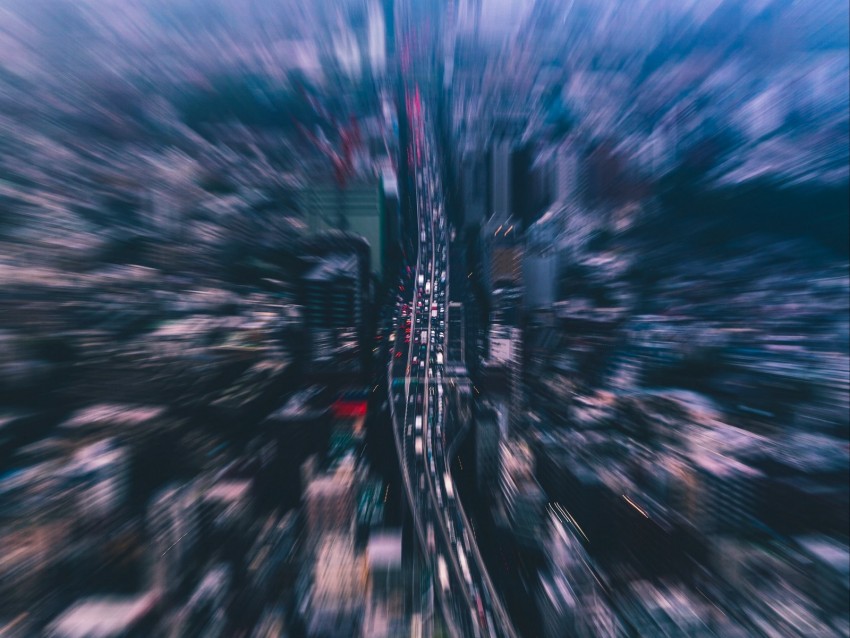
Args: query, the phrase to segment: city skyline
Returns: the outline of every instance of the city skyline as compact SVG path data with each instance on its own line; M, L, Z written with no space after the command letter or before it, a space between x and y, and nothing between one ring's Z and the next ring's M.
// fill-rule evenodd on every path
M232 3L221 0L9 0L0 9L0 541L0 634L7 636L103 637L518 638L850 636L850 306L850 13L840 0L634 0L336 0Z

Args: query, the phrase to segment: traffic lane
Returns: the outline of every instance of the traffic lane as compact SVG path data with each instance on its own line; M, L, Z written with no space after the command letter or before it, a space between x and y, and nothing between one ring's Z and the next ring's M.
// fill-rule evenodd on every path
M445 526L451 529L449 543L453 553L463 554L470 577L470 582L466 584L464 575L463 587L469 588L470 603L474 601L476 610L479 606L487 613L493 612L488 596L482 598L481 593L486 587L479 565L471 549L472 542L469 530L459 509L453 490L451 497L443 478L449 469L439 433L444 424L439 420L432 432L432 447L435 457L435 481L441 485L441 490L444 495L443 516L445 516ZM487 621L479 617L478 623Z
M436 516L444 544L445 551L453 568L454 580L459 583L463 598L467 604L467 610L471 609L473 602L465 585L465 578L462 574L456 552L453 547L449 533L445 526L445 521L439 513ZM427 462L428 482L432 499L436 500L437 480L431 468L430 462L434 454L431 431L433 426L429 417L428 404L430 396L430 392L425 392L423 396L424 403L422 412L423 420L423 437L428 443L425 454L432 453ZM431 290L430 303L423 310L429 313L427 320L429 324L428 339L426 346L426 354L430 350L431 342L430 336L431 326L430 308L433 303L433 296L436 285L434 268L430 272ZM424 385L430 389L430 375L433 366L427 365L424 377ZM435 260L436 254L436 247L431 242L432 256ZM439 512L439 501L433 504L434 510ZM465 613L460 617L466 617ZM433 227L433 217L431 221Z
M486 611L495 617L502 618L502 622L505 623L504 617L505 613L495 605L489 592L489 584L483 571L481 559L474 541L474 534L470 537L470 527L459 502L455 498L448 508L448 513L457 527L467 531L468 543L464 549L469 566L470 573L473 584L478 592L488 592L482 603Z
M427 365L419 363L419 369L425 369L425 373L422 377L422 383L418 384L418 390L416 402L418 404L420 395L422 398L422 411L416 410L414 414L421 414L423 422L423 428L431 429L431 423L430 414L428 408L428 402L430 394L425 388L429 388L429 373L432 369L430 362L430 348L435 339L431 338L431 334L435 327L434 322L434 317L428 316L426 319L429 325L429 329L426 333L426 338L425 345ZM431 259L427 261L426 269L429 270L430 289L429 302L428 306L420 309L420 305L418 302L420 292L418 288L414 289L413 319L411 321L412 327L418 327L418 318L422 312L430 313L433 306L434 296L437 290L435 266L436 264L436 248L433 240L434 234L433 230L434 220L432 215L431 220L431 232L427 232L423 233L423 237L430 243L431 249ZM445 547L451 555L451 561L455 570L455 579L458 579L459 569L454 551L450 544ZM467 604L471 607L472 601L467 594L466 590L462 587L464 593L463 597L467 599ZM430 437L425 430L422 434L426 440L430 440ZM417 270L421 273L421 252ZM415 431L411 433L414 437L419 433ZM448 537L443 539L448 543ZM423 448L423 455L427 453ZM433 455L433 448L430 453ZM427 473L429 468L425 468ZM413 351L412 347L409 352ZM423 462L425 462L424 455Z

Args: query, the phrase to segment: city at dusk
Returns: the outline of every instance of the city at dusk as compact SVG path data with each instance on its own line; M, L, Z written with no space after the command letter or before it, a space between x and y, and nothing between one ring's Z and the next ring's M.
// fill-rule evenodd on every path
M842 0L0 0L0 638L850 638L850 6Z

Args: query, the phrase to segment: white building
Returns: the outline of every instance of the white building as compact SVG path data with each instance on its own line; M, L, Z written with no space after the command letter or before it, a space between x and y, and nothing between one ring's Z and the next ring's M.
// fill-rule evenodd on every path
M153 592L123 597L94 597L85 599L73 604L48 626L45 635L57 638L118 638L131 635L145 635L145 629L153 632L152 616L156 609L157 597Z
M359 635L365 608L367 589L367 564L364 557L356 554L351 536L335 533L327 533L320 539L312 574L312 591L309 599L306 617L307 635L314 636L348 638Z

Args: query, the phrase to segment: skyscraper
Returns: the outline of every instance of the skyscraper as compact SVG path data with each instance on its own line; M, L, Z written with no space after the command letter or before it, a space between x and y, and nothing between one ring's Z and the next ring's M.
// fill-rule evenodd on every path
M491 487L499 478L501 433L498 418L498 414L494 406L488 403L478 403L476 411L475 426L476 480L479 493L485 496L493 496Z
M305 310L306 323L311 335L312 359L314 364L331 361L340 368L351 370L362 369L362 344L365 337L365 315L369 298L369 245L363 238L347 233L331 231L305 241L302 253L306 268L301 283L301 300Z
M511 162L513 149L511 142L501 141L495 144L491 150L490 159L490 210L491 220L503 225L513 214L512 164Z
M146 524L151 540L149 552L151 588L166 595L184 591L194 574L193 568L198 549L201 517L198 493L192 485L184 488L170 487L159 493L148 506Z

